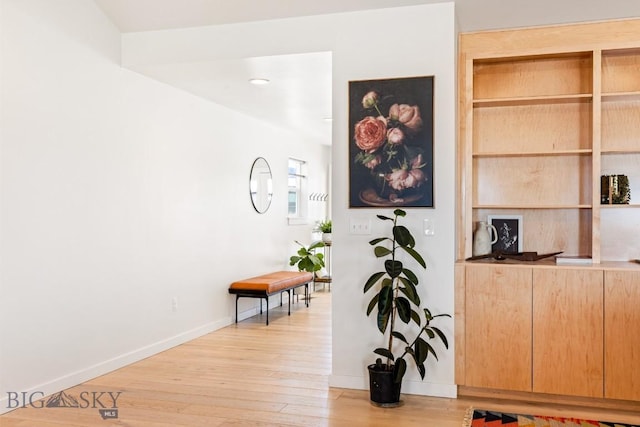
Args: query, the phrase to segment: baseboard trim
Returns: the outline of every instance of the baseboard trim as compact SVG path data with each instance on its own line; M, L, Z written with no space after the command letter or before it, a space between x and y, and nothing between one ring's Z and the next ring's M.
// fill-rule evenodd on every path
M115 357L105 361L68 374L48 382L23 390L14 390L18 392L25 392L29 395L36 392L44 394L43 398L75 386L144 359L202 336L232 324L232 317L226 317L218 321L209 323L163 340ZM0 396L0 415L19 408L9 408L8 395Z
M594 398L527 392L491 389L463 386L458 386L458 396L463 397L478 398L509 401L514 401L531 403L556 404L567 406L583 407L629 411L637 411L639 407L639 402L600 398Z
M457 398L457 386L454 384L445 384L408 380L405 379L402 384L402 394L408 394L436 397ZM369 390L368 378L355 376L350 376L330 375L329 380L330 387L361 390Z

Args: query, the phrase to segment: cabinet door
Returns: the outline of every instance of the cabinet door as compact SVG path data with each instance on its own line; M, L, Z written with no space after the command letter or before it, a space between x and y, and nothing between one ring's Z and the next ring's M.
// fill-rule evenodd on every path
M602 270L574 269L556 269L535 269L533 275L533 392L592 397L603 397L603 274Z
M528 268L490 265L468 265L466 269L465 286L466 290L465 373L466 385L470 386L522 391L531 391L531 337L532 325L531 302L531 280L532 270Z
M640 271L606 271L605 276L605 354L605 398L632 400L640 400L640 345L640 311L637 307L640 303Z

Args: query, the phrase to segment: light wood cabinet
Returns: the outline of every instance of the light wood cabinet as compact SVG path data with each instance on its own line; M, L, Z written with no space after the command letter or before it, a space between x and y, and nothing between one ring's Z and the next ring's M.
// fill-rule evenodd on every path
M640 272L634 271L606 271L605 276L604 311L605 315L604 322L604 362L605 378L604 393L606 398L640 401L640 358L640 312L639 308L640 298Z
M541 268L533 271L533 392L603 398L603 270Z
M459 131L457 170L457 272L463 272L463 278L456 277L456 287L465 297L456 297L456 314L461 313L463 334L456 333L456 373L464 386L508 390L528 390L534 393L640 401L640 339L636 333L640 320L633 308L640 307L640 265L631 261L640 257L640 119L640 19L461 34L458 45ZM593 266L557 266L552 258L530 263L464 261L472 255L473 233L478 222L487 220L488 215L517 215L522 217L522 250L541 253L562 251L566 255L590 255ZM600 176L627 174L631 191L631 203L624 205L601 204ZM524 368L511 360L500 368L514 374L513 382L481 372L482 364L493 369L509 349L507 341L514 337L521 351L515 357L519 360L530 360L530 386L525 382ZM529 341L530 354L523 350ZM530 320L531 332L525 331Z
M458 369L457 382L461 385L474 388L593 398L640 401L640 349L640 272L621 262L618 266L580 268L514 264L481 263L457 264L456 292L464 294L457 301L465 306L455 309L463 319L460 328L465 333L456 340Z
M531 302L531 268L497 267L479 265L466 267L466 325L465 329L466 353L471 356L465 359L466 384L470 386L525 391L531 391L531 341L532 325Z

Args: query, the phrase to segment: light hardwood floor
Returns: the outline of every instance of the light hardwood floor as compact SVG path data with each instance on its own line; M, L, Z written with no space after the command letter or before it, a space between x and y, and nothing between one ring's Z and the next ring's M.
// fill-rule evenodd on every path
M471 406L539 414L543 413L622 422L640 422L640 406L638 412L608 411L471 398L448 399L403 395L404 406L394 409L380 409L369 404L368 391L329 388L328 382L331 366L330 292L315 292L309 309L301 302L293 305L290 318L286 314L286 307L274 309L270 315L270 326L265 326L263 317L256 316L65 391L68 395L78 397L83 392L122 392L117 401L118 419L103 421L97 409L51 408L21 408L0 417L0 427L116 426L209 426L213 427L344 426L460 427L467 409ZM100 399L107 407L110 400L104 397Z

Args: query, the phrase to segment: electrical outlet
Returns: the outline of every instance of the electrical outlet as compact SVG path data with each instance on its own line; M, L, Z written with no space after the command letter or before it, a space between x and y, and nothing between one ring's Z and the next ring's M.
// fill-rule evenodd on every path
M351 218L349 224L349 230L350 234L361 235L371 235L371 219L357 219Z
M177 297L173 297L171 301L171 304L172 312L174 312L174 313L178 311L178 299Z

